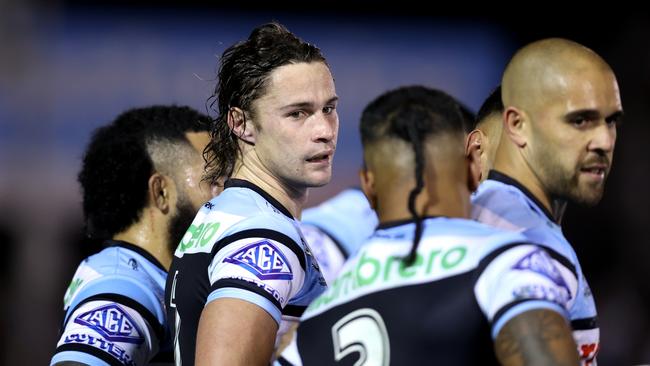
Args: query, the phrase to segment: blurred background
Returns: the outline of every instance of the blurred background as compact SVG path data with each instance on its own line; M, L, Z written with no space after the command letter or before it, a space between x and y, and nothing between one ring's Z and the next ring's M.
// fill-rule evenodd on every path
M356 185L361 156L357 127L361 110L370 100L387 89L409 84L421 84L445 90L476 111L485 97L498 84L505 64L516 49L533 40L554 35L573 39L595 50L611 64L619 79L626 117L619 133L614 166L602 204L590 209L570 206L564 221L565 232L574 245L594 293L600 315L601 333L600 365L626 365L650 363L650 215L650 161L641 141L650 135L646 119L650 110L650 16L638 10L558 13L562 6L544 9L481 9L459 4L457 12L441 15L435 6L406 1L384 3L252 1L229 4L190 2L102 1L22 1L0 0L0 263L0 280L4 287L0 304L0 363L8 365L47 364L54 349L62 316L62 296L80 259L97 249L83 239L80 194L76 179L83 150L93 129L112 120L125 109L155 104L187 104L203 112L213 88L219 54L233 42L246 38L254 26L275 19L303 38L319 46L328 59L336 79L341 127L332 184L311 192L310 203L315 204L349 185Z

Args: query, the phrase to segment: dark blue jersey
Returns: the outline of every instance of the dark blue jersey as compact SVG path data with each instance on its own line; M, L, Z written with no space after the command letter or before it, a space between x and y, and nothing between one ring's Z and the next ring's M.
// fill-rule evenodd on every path
M279 325L276 341L277 346L282 335L297 322L307 305L326 288L326 284L299 228L299 224L280 203L257 186L242 180L228 180L224 191L201 208L175 252L166 289L166 298L171 328L175 338L175 357L177 364L193 365L199 319L203 309L209 302L222 298L235 298L250 302L264 309Z
M575 299L577 288L575 269L560 256L530 243L520 234L498 230L470 220L442 218L425 218L422 238L419 245L415 262L409 267L402 260L410 252L414 230L413 222L403 222L380 226L354 257L350 258L326 292L315 300L303 315L293 343L283 353L278 364L309 365L412 365L421 364L444 365L498 365L493 349L493 340L507 321L524 312L536 309L548 309L566 316Z

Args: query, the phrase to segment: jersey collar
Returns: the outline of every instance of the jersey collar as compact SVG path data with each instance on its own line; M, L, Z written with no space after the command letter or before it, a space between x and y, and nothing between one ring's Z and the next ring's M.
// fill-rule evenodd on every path
M106 247L119 247L127 249L135 252L143 257L166 273L168 272L160 262L152 255L144 249L138 246L125 241L117 240L105 240L103 244L105 248Z
M545 208L545 206L523 185L513 178L505 174L495 170L490 170L488 174L488 179L493 180L509 185L513 186L518 189L530 200L534 203L537 207L551 222L558 223L551 212Z
M239 187L251 189L260 195L278 210L286 216L295 221L295 219L287 208L285 207L277 200L261 188L258 186L248 181L240 179L236 179L228 179L224 184L224 189L235 187Z

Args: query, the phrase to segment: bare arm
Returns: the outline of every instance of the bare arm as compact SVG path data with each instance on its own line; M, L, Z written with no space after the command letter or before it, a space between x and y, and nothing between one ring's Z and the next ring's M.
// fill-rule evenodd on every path
M575 342L570 328L565 319L559 313L549 310L530 310L510 319L500 331L495 341L495 352L500 363L505 366L542 365L548 366L553 365L579 365L579 359Z
M196 365L268 365L271 360L278 326L273 317L262 308L256 305L243 300L232 298L220 298L209 303L202 312L197 333Z

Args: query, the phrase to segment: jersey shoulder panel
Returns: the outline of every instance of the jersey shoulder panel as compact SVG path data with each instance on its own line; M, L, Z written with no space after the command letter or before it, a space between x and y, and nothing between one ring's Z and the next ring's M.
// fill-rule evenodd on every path
M369 204L366 197L361 190L351 188L343 191L317 206L304 210L302 217L301 222L315 226L319 228L327 234L341 246L345 252L344 254L348 256L356 252L361 245L374 231L379 222L376 214Z
M78 268L64 298L64 305L66 312L66 319L70 315L70 311L89 298L100 296L110 296L115 295L129 298L139 303L148 310L158 319L158 323L162 324L164 317L163 303L164 299L164 287L167 273L152 263L145 257L129 249L121 247L109 247L83 261Z

